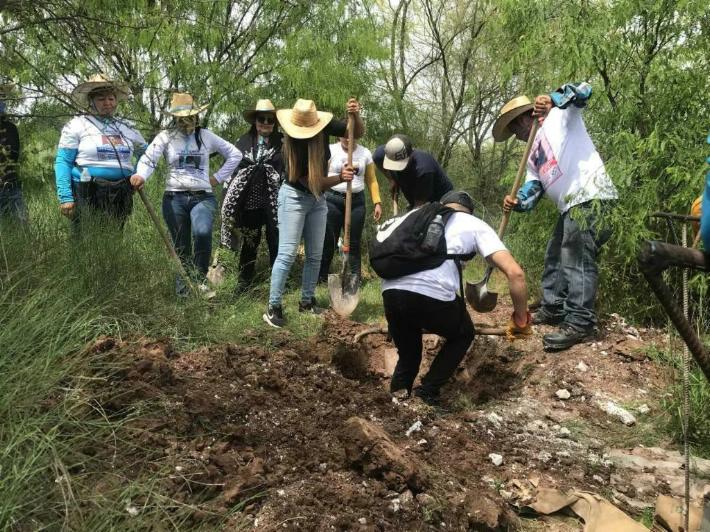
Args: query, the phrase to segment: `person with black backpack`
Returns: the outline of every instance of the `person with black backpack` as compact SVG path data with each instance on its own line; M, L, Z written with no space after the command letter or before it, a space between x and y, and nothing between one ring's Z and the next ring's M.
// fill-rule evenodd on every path
M385 313L389 331L399 356L390 385L392 396L402 400L414 394L430 405L438 402L441 388L451 378L473 341L475 330L463 299L462 262L479 254L507 276L514 310L507 328L508 338L531 335L530 316L527 305L528 292L523 271L491 227L473 215L473 200L465 191L449 191L437 202L426 203L418 197L414 209L381 225L370 247L371 266L383 280L382 290ZM418 387L413 389L422 358L422 336L425 331L442 336L446 340Z

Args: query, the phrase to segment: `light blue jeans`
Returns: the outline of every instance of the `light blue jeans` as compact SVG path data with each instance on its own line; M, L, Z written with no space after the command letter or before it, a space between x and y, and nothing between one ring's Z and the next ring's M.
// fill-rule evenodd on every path
M303 238L305 249L305 259L302 278L301 301L310 302L315 293L322 254L327 221L328 208L324 195L317 198L311 194L297 189L285 183L280 188L278 198L278 221L279 233L278 254L272 268L269 302L272 305L281 305L282 295L292 266L297 254L299 243Z

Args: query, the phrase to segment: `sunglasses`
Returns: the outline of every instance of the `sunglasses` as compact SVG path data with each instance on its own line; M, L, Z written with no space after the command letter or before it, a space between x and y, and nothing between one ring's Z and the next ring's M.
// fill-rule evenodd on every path
M268 115L259 115L256 117L256 121L262 124L271 125L275 124L275 117Z

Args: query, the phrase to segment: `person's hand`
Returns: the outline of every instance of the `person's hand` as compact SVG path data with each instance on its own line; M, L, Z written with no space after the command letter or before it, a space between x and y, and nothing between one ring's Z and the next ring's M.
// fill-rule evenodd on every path
M519 205L519 200L509 195L506 195L504 199L503 206L503 210L507 213L513 210L515 206Z
M213 176L210 176L209 179L210 184L212 187L216 187L219 183L217 179Z
M138 174L135 174L130 177L130 183L132 187L136 190L140 190L144 187L145 181L143 177Z
M340 174L340 178L341 182L345 182L352 181L353 179L354 174L354 170L352 166L345 164L342 168Z
M512 342L516 339L522 339L532 335L533 333L531 325L532 321L532 317L529 311L526 312L524 316L519 316L516 311L512 314L506 329L506 336L508 340Z
M376 222L379 221L382 215L382 208L381 203L375 203L374 208L373 217Z
M60 208L61 214L67 217L68 218L73 218L75 211L75 203L73 202L67 202L60 204Z
M544 94L536 97L534 103L533 116L537 117L540 124L543 122L546 116L552 107L552 101L549 95Z
M349 113L355 114L359 114L360 110L360 105L356 98L351 98L347 101L346 108L346 112Z

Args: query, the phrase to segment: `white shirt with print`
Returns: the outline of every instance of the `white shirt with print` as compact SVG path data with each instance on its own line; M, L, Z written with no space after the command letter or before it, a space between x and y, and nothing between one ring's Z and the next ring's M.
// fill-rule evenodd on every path
M151 176L161 157L165 155L169 170L166 182L166 191L204 190L211 192L209 162L210 154L217 152L221 154L225 160L224 164L213 176L221 183L230 178L242 159L242 152L232 144L206 129L200 129L201 146L198 148L195 132L189 135L175 129L161 131L148 147L138 163L136 173L147 180Z
M550 110L536 136L527 165L527 181L537 180L541 182L546 195L554 202L562 214L574 206L595 199L617 199L618 194L588 133L582 118L582 109L571 105L566 110L554 107Z
M447 246L447 254L468 254L473 252L485 258L496 252L506 250L504 245L493 229L480 219L466 213L456 212L448 219L445 230L445 235ZM448 260L436 268L414 273L402 277L382 281L382 291L393 289L405 290L421 294L442 301L451 301L455 299L460 286L458 268L453 260Z
M68 122L62 130L58 148L77 149L76 164L81 167L119 168L133 172L132 155L135 149L145 146L146 142L142 135L128 122L121 119L112 119L106 122L92 116L77 116Z
M361 192L365 187L364 175L367 165L373 163L372 155L370 150L361 145L357 145L353 153L353 165L358 168L358 172L354 175L352 183L352 192L355 193ZM347 162L347 151L343 149L341 144L339 142L330 145L331 156L329 166L329 174L340 174L342 168ZM345 193L347 189L347 183L344 182L334 186L330 189L338 192Z

